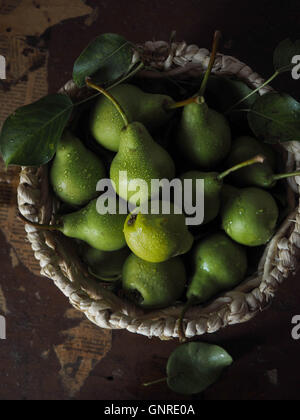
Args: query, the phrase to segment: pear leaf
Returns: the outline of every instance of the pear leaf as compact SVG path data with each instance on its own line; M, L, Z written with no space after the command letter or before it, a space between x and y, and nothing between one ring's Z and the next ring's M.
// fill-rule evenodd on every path
M234 78L219 76L212 75L209 79L207 89L207 93L208 99L212 104L212 106L220 112L223 113L225 112L238 102L248 96L254 89L250 88L246 83L240 80ZM251 107L259 96L259 94L257 93L250 97L245 100L238 108L244 107Z
M259 96L258 92L253 94L254 89L250 87L243 81L231 77L217 76L214 75L209 78L206 98L211 107L222 113L224 113L232 124L243 127L247 124L247 115L242 112L234 112L237 110L244 108L251 108Z
M20 108L5 121L0 136L0 150L4 161L6 165L39 166L46 164L52 159L56 151L58 143L67 124L71 115L73 107L73 103L68 96L60 94L55 94L47 96L32 104Z
M293 42L289 39L286 39L280 43L275 50L274 55L274 59L273 59L275 70L280 73L292 70L295 65L292 62L293 57L300 55L300 40Z
M233 359L225 350L218 346L205 343L195 342L180 345L171 355L168 361L167 368L168 379L167 380L168 386L175 392L187 395L197 394L202 392L218 380L223 370L233 363Z
M269 93L259 98L255 103L248 115L249 124L256 137L260 138L267 143L271 143L295 141L300 141L300 103L287 94Z
M129 42L120 35L107 33L109 34L103 34L98 37L86 48L75 62L73 72L73 79L79 87L83 87L87 77L91 77L94 83L99 84L111 84L124 75L131 69L133 53L133 47Z

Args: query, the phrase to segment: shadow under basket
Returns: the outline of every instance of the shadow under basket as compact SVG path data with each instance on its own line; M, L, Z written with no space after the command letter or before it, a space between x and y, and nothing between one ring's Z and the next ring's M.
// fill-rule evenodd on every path
M73 307L85 313L88 319L101 328L112 329L126 329L130 332L163 339L177 338L179 319L184 303L161 310L144 311L102 287L96 279L88 274L87 269L79 259L74 249L73 242L58 232L40 231L26 224L26 231L36 257L40 262L41 274L53 280L55 284L68 298ZM183 325L183 329L187 338L215 332L226 326L245 322L251 319L259 312L267 308L271 302L281 283L296 271L300 241L300 207L296 207L282 224L271 241L266 247L257 269L255 276L247 279L238 287L221 295L206 305L193 307L186 313ZM193 45L189 46L184 42L171 44L163 42L148 42L141 46L148 63L159 71L144 71L141 76L147 78L191 78L201 76L208 66L210 55L209 51ZM21 214L31 222L49 223L57 211L57 204L52 195L48 177L48 165L40 168L22 168L18 193L18 203ZM215 75L234 75L254 88L261 86L264 80L246 65L233 57L218 54L213 70ZM291 171L300 167L300 142L284 143L286 158L286 170ZM71 80L60 91L77 101L86 97L88 93L85 88L79 90ZM288 181L291 196L298 202L300 176ZM273 89L266 87L260 91L261 96Z

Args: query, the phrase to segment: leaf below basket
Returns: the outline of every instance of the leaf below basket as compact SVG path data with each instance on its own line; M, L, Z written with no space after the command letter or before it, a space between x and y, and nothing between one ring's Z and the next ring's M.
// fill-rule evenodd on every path
M167 366L168 382L168 386L175 392L188 395L200 393L217 381L223 370L227 367L231 365L233 361L231 357L225 350L218 346L205 343L191 342L180 346L173 352L169 359Z

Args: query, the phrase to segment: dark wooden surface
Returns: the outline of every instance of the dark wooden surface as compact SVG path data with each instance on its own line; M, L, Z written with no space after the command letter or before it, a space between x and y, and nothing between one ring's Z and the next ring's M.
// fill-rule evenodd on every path
M48 279L35 277L22 265L12 268L10 254L10 247L0 232L0 282L8 304L7 325L8 336L6 341L0 341L0 399L121 399L152 400L190 399L171 393L164 384L143 389L142 382L164 377L167 358L178 343L152 340L122 331L112 333L112 348L94 368L78 392L71 396L62 384L59 361L53 348L63 342L61 332L76 326L78 321L64 316L69 307L67 300ZM83 18L66 21L48 30L44 37L50 52L49 67L49 90L54 93L70 76L74 60L91 39L102 32L118 32L134 42L152 39L168 39L172 30L177 29L177 39L209 47L214 29L221 29L224 35L223 51L244 60L265 77L272 74L272 53L278 42L288 37L299 38L300 14L299 0L272 1L202 0L87 0L87 4L98 9L98 19L90 26L85 25ZM283 285L271 308L262 313L249 323L231 327L219 333L200 339L224 346L234 357L235 363L222 377L220 381L195 399L212 400L216 399L249 400L300 399L300 373L299 354L300 342L291 339L292 317L300 313L300 278L298 274ZM300 99L300 81L296 82L288 74L273 85L288 92ZM21 291L25 286L26 292Z

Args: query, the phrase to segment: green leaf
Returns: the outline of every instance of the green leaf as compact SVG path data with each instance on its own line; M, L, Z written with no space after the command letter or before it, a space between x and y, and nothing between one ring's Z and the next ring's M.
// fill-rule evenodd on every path
M275 70L280 73L291 70L295 64L292 64L292 60L295 55L300 55L300 40L293 42L289 39L286 39L279 44L275 50L274 55L274 59L273 59Z
M131 67L133 54L133 49L130 43L120 35L114 34L103 34L95 39L82 53L75 63L73 71L73 78L75 82L79 87L83 87L87 77L91 77L94 83L99 84L103 84L112 83L129 71Z
M167 367L168 381L168 386L175 392L182 394L189 395L201 393L211 385L216 382L225 368L231 365L233 361L230 355L225 350L218 346L204 343L192 342L180 346L172 353L168 361Z
M262 139L268 143L272 143L294 141L300 141L300 104L293 98L287 94L269 93L259 98L255 103L248 115L249 124L252 130L257 137Z
M40 166L49 162L53 157L57 149L57 145L68 122L74 105L68 96L59 94L55 94L47 96L36 102L30 105L20 108L5 121L0 137L0 150L6 165L35 166Z
M208 99L213 103L215 108L219 111L223 113L227 111L234 105L248 96L254 89L250 88L247 84L242 81L232 78L221 76L211 76L208 83L207 89ZM251 107L259 96L259 94L257 93L244 100L243 103L238 106L238 108L243 107Z

